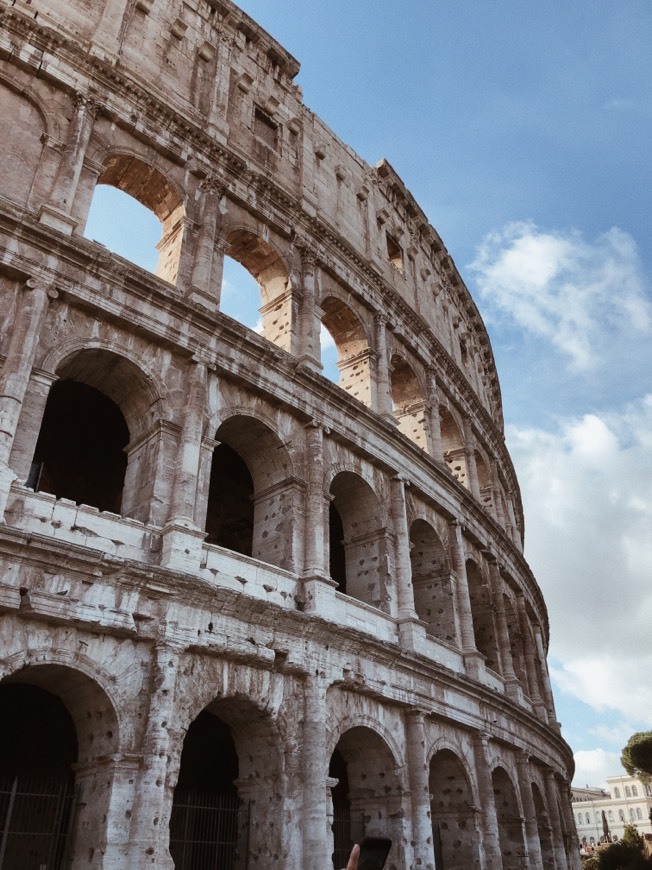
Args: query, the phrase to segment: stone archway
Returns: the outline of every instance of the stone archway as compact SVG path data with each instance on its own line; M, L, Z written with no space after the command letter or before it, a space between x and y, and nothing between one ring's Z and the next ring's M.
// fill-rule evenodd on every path
M415 607L418 617L426 623L426 632L439 640L452 644L456 642L454 590L450 567L445 549L435 530L425 520L417 519L410 526L410 548L411 570Z
M4 867L82 868L100 849L111 860L112 849L119 853L122 844L114 839L107 850L107 833L113 800L119 732L117 716L112 703L101 687L83 672L62 665L41 664L27 667L0 682L0 703L3 713L0 729L0 788L4 796L2 817ZM11 814L20 818L19 824L11 824ZM127 825L122 839L129 837Z
M333 497L331 513L331 520L340 520L343 537L339 543L331 533L331 571L336 566L341 575L333 577L340 583L340 592L389 612L390 591L388 585L385 531L380 502L373 490L360 476L352 472L344 471L337 474L331 483L330 492Z
M396 771L396 761L388 745L380 735L367 726L355 726L343 733L332 754L328 774L338 783L332 787L334 848L333 857L333 867L337 870L346 864L353 843L359 842L364 835L389 837L394 843L388 864L393 858L396 863L399 852L397 844L401 843L402 789Z
M335 296L328 296L321 302L322 316L322 324L332 338L337 350L337 365L340 375L338 385L366 405L371 407L371 359L368 339L361 322L351 308Z
M58 496L144 521L148 520L156 482L150 466L153 452L148 440L155 422L152 406L157 397L147 377L132 361L115 352L100 348L82 348L72 353L61 361L56 370L59 379L51 388L46 402L28 483Z
M478 811L475 807L469 778L462 762L454 752L448 749L441 749L433 757L430 764L429 786L431 795L431 809L436 868L440 870L478 870L482 867L479 846L479 828L477 822Z
M206 529L208 533L207 541L288 570L293 570L295 555L295 527L294 518L298 502L298 491L294 480L292 460L287 449L277 434L266 424L251 416L238 414L224 420L214 436L218 443L213 453L207 500Z
M511 780L505 769L498 766L492 773L492 781L497 818L500 846L502 858L502 870L522 870L524 864L526 851L524 843L522 818L515 790Z
M283 774L283 764L276 730L269 715L258 709L252 701L242 697L219 698L205 707L191 723L184 740L170 818L170 850L176 870L203 870L208 866L228 870L245 870L254 856L264 866L269 866L271 857L282 853L283 832L278 825L281 798L276 785Z

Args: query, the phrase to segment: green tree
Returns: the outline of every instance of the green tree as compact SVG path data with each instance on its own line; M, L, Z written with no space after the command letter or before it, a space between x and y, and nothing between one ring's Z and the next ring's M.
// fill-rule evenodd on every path
M637 830L635 825L627 824L625 828L622 840L599 852L597 870L647 870L652 867L652 860L643 856L643 838Z
M652 776L652 731L635 732L629 739L621 754L621 763L629 775L637 777L643 784L648 785Z

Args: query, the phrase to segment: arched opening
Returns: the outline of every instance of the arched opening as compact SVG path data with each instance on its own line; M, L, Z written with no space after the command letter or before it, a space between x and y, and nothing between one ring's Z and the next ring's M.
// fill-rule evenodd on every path
M418 380L413 370L401 356L393 355L390 365L391 377L391 391L394 416L398 422L398 429L425 451L427 447L425 421L425 400Z
M239 263L254 280L259 287L261 303L260 312L262 319L259 327L255 327L265 338L288 352L292 352L294 344L293 331L296 327L293 315L293 290L287 267L275 249L267 242L251 231L242 229L229 234L226 241L225 256ZM251 313L251 304L246 302L239 294L230 299L228 291L220 305L221 311L244 323L243 316L250 321ZM235 278L236 285L243 285L242 276L237 270L232 270L230 274ZM245 278L244 285L250 284ZM250 286L244 286L248 292Z
M390 611L390 593L387 568L385 530L380 503L370 486L357 475L351 472L340 472L331 483L330 492L333 497L331 517L340 519L342 529L341 548L338 542L339 528L330 530L331 547L330 564L340 572L338 581L343 587L347 595L386 611Z
M337 297L329 296L322 302L321 307L323 312L322 323L334 342L337 353L337 367L340 371L338 385L366 405L371 406L371 382L370 351L368 341L361 323L351 309Z
M102 392L86 384L73 381L61 381L51 386L27 484L36 490L42 491L105 511L120 513L123 487L127 465L126 447L130 439L126 422L120 408Z
M426 522L421 519L414 521L410 529L410 546L411 572L415 607L418 617L426 623L426 632L439 640L453 644L456 640L453 580L444 547L433 528Z
M254 492L253 481L246 464L236 451L223 442L215 447L212 460L206 523L207 543L214 544L248 556L252 555L254 516L253 496Z
M130 361L112 352L99 349L87 349L69 356L57 369L59 380L50 390L36 446L28 484L61 497L148 522L157 479L152 472L158 457L160 434L152 430L157 420L152 412L156 397L144 376Z
M462 434L452 414L445 408L440 405L440 417L441 435L444 460L454 477L463 485L468 487L467 465Z
M442 749L434 755L430 764L429 785L431 797L431 811L436 868L460 867L469 870L481 870L481 862L478 843L480 838L470 783L463 765L458 757L450 750Z
M220 300L220 311L258 334L263 334L263 323L260 309L261 303L260 286L252 274L241 263L229 256L224 255Z
M295 525L294 518L298 509L298 495L292 474L292 465L287 449L277 435L263 423L251 417L239 415L230 418L218 428L215 438L218 443L213 453L207 498L206 529L208 533L208 542L292 571L293 562Z
M112 251L151 271L172 284L176 284L183 233L184 206L180 196L167 179L158 169L133 156L117 154L108 158L100 174L89 212L84 235L100 242ZM152 252L152 243L157 248L158 258Z
M39 165L44 155L43 140L46 130L43 116L37 105L15 90L0 82L0 98L2 102L4 116L12 121L2 125L0 129L0 151L3 163L2 170L3 187L2 195L23 206L27 205Z
M536 783L532 783L532 795L535 809L542 860L544 870L554 870L555 866L554 847L552 833L552 829L542 794Z
M485 657L485 662L487 667L497 672L499 671L499 665L496 630L494 622L494 610L491 592L489 585L475 562L468 560L466 564L467 575L475 642L477 650Z
M490 472L483 456L479 451L475 451L475 458L480 496L480 500L484 507L491 513L495 513L494 499L493 494L493 487Z
M3 712L0 724L0 850L4 849L4 868L59 868L74 866L105 847L112 789L116 768L114 759L118 750L118 723L115 709L102 689L85 674L72 668L51 664L25 667L3 680L0 686L0 708ZM112 843L118 850L127 844Z
M517 610L510 596L504 595L504 604L510 641L510 649L514 671L517 678L527 693L528 687L527 674L524 653L522 634L520 628L520 623L517 614Z
M174 793L170 825L170 851L176 870L201 870L209 866L230 870L235 867L240 829L243 823L240 801L235 783L238 778L239 762L230 728L218 717L204 709L191 724L184 741L180 764L179 778Z
M396 762L387 744L377 733L366 727L355 727L342 734L332 755L328 774L339 781L331 790L333 805L333 867L337 870L346 864L353 844L360 841L363 836L389 836L395 844L388 860L388 867L392 861L399 867L397 844L401 842L401 827L400 816L402 790L396 774Z
M344 546L344 531L341 517L335 505L332 501L329 506L329 567L331 579L338 584L338 591L347 594L346 581L346 552Z
M515 791L512 783L506 771L499 766L492 772L492 781L497 817L500 846L502 858L502 870L522 870L525 858L525 851L520 810Z
M224 870L238 870L249 865L250 856L256 855L262 866L272 864L272 855L279 854L282 835L278 823L281 812L281 798L277 784L283 774L282 759L272 721L269 716L244 697L235 696L214 700L193 720L184 739L177 783L174 789L170 822L170 850L176 870L203 870L208 867Z
M72 718L61 700L50 692L36 686L10 683L0 685L0 709L4 710L0 722L0 854L3 866L9 868L45 867L57 869L63 866L70 853L69 830L73 816L74 788L75 779L73 769L78 757L77 736Z

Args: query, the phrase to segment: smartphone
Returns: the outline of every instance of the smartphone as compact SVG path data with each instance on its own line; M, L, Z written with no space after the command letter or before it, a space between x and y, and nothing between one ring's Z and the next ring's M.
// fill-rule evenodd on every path
M392 845L391 839L378 837L364 837L360 844L360 854L358 862L358 870L381 870L384 866Z

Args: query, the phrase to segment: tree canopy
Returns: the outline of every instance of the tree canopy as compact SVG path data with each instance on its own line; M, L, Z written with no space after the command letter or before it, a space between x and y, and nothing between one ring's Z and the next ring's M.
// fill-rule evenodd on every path
M652 731L635 732L629 739L621 754L621 763L629 775L638 777L643 783L648 784L652 776Z

